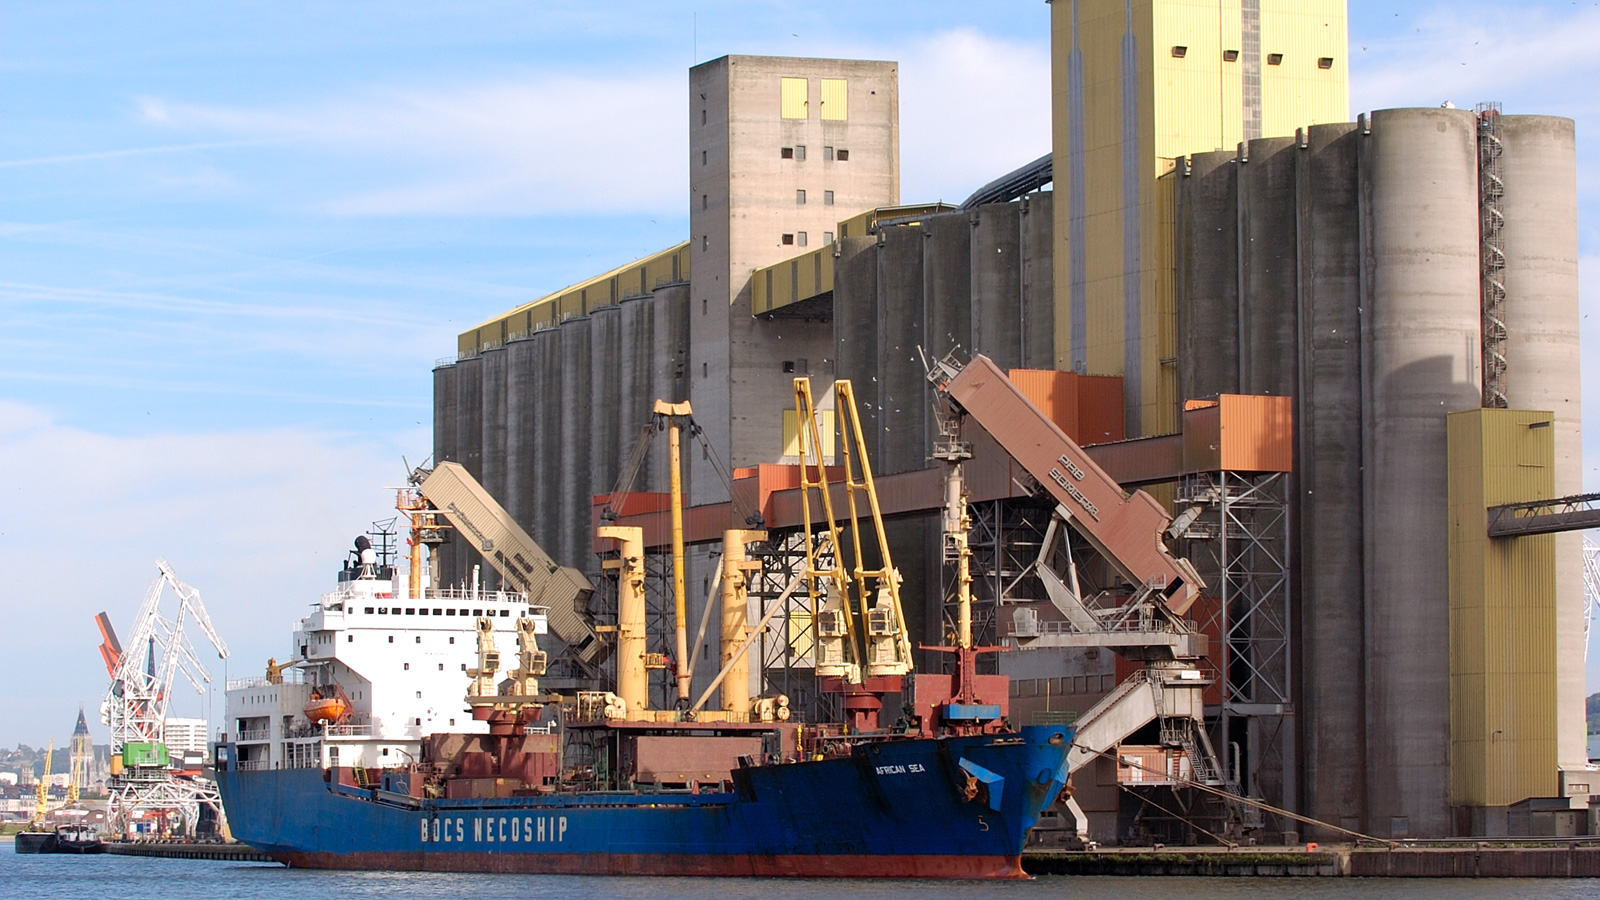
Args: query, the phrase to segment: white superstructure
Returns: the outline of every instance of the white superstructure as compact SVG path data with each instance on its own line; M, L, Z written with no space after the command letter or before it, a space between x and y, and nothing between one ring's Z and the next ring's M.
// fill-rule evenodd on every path
M403 575L373 562L370 549L361 548L361 557L340 572L338 589L323 596L294 628L289 663L269 666L267 676L228 682L225 739L235 742L236 769L262 769L337 766L396 766L418 759L422 737L435 732L487 733L487 725L472 718L464 699L471 681L465 671L476 664L476 621L481 617L493 617L498 645L516 647L516 621L532 616L537 634L547 632L546 610L530 605L523 594L497 591L427 589L414 599ZM328 700L342 694L350 711L336 723L317 723L307 716L307 707L317 696Z

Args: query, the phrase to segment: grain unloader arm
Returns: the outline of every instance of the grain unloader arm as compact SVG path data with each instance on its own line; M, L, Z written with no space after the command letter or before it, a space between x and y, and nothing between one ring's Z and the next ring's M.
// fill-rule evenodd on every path
M1182 618L1205 585L1188 560L1174 556L1162 540L1172 518L1143 490L1128 494L1034 404L992 360L978 354L963 366L948 357L930 367L929 377L938 392L943 440L960 443L961 422L969 417L1034 478L1056 505L1038 557L1030 567L1061 619L1041 623L1034 609L1018 607L1012 634L1019 648L1062 647L1108 648L1144 666L1077 720L1071 762L1074 772L1152 722L1160 723L1160 744L1185 751L1195 780L1218 786L1225 782L1204 728L1202 691L1206 683L1196 663L1206 654L1206 638ZM1074 537L1089 544L1126 583L1125 588L1088 599L1081 593L1069 544ZM1068 801L1080 839L1087 839L1087 819L1075 801ZM1066 573L1056 570L1053 560L1066 558ZM1066 552L1054 552L1058 540Z
M524 592L531 604L547 607L550 627L578 660L591 666L604 661L609 646L598 638L582 612L595 588L581 571L556 564L497 501L460 464L444 461L430 471L419 469L411 477L418 493L480 553L511 587Z

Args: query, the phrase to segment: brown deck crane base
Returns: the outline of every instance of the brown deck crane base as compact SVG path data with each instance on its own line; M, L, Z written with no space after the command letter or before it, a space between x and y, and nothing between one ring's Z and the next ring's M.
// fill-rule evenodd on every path
M978 423L1064 507L1071 512L1070 523L1130 584L1157 589L1172 613L1182 615L1197 598L1204 583L1188 561L1173 556L1163 542L1163 533L1172 520L1161 506L1142 490L1129 495L1065 434L988 358L977 354L943 388L965 413Z

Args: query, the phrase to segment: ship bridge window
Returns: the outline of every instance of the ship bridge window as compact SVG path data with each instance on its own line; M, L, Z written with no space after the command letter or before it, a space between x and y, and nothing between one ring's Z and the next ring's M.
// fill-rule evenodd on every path
M406 615L414 615L417 611L413 608L407 608L405 611Z
M457 611L453 608L445 609L445 614L449 616L455 616Z
M347 643L353 643L353 634L349 635L347 635Z
M401 608L396 607L390 610L390 614L394 615L398 615L402 612Z
M473 616L482 616L484 612L480 609L474 609L472 613Z
M374 613L374 607L364 607L364 613L370 615Z
M453 645L455 642L455 638L456 637L453 636L449 637L449 643Z
M436 608L433 611L433 615L437 616L443 614L443 610Z
M407 662L403 664L403 670L409 671L410 667L409 662Z
M509 617L509 610L502 609L499 613L499 617Z
M424 615L424 616L429 614L429 610L427 608L423 608L419 610L419 615Z
M389 609L385 607L381 607L376 611L380 614L389 614Z
M389 634L388 639L388 643L394 643L394 636Z
M419 644L421 643L421 639L420 635L415 637L415 643Z

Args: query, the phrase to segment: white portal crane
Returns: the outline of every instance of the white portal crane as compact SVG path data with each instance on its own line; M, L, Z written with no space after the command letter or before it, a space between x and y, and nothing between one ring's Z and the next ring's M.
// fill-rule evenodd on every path
M197 627L224 660L229 655L225 643L214 628L198 591L178 578L164 558L156 561L159 574L147 591L125 651L109 633L103 650L112 679L102 709L102 720L110 729L110 748L113 758L121 758L121 771L113 773L110 789L110 819L120 831L127 832L134 811L176 810L183 816L186 834L193 835L202 805L211 807L221 821L221 801L214 783L198 777L181 777L173 770L164 738L164 728L175 679L180 672L196 691L203 694L212 677L185 634L186 625ZM177 605L170 617L161 610L164 588L170 584ZM102 628L110 624L102 618Z

